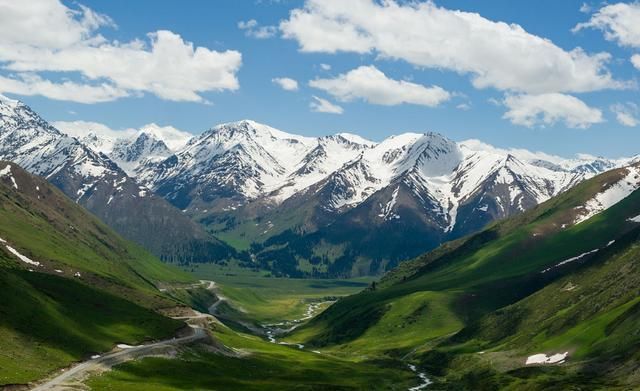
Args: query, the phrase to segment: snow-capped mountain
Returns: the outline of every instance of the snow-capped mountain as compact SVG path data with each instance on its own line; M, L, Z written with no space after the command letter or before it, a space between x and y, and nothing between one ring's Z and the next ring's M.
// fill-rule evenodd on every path
M42 176L59 188L70 198L85 207L125 237L141 244L164 259L180 261L198 259L207 259L207 253L226 252L226 247L208 234L174 207L129 176L112 160L82 143L76 138L65 135L45 121L27 106L20 102L0 95L0 159L13 162L34 174Z
M126 137L113 137L112 133L84 135L79 129L74 138L63 135L20 104L4 102L3 128L11 130L0 134L0 158L11 159L37 173L50 176L52 181L111 224L138 206L128 205L115 218L112 211L121 187L131 184L127 199L152 198L149 190L183 211L175 221L189 217L220 237L251 245L252 261L283 275L345 276L378 273L402 261L429 250L444 242L476 231L492 221L524 211L568 189L587 178L631 161L594 158L565 159L555 156L514 149L499 149L475 140L455 142L437 133L407 133L374 142L346 132L317 138L294 135L248 120L219 125L197 136L183 135L151 128L132 132ZM97 197L96 184L108 183L117 195L102 190ZM203 239L203 228L185 230ZM152 245L167 248L172 240Z
M172 154L172 152L163 141L158 139L147 133L143 132L134 139L121 139L116 141L109 156L115 161L128 173L135 173L136 168L140 166L163 160Z
M285 133L267 126L246 120L217 126L190 141L186 147L164 160L142 166L136 172L139 179L176 205L193 213L195 208L234 203L238 206L258 200L276 205L309 191L326 194L322 205L326 210L343 211L357 206L378 191L401 180L426 205L442 217L442 229L449 232L455 227L459 208L468 204L478 194L503 187L504 197L496 196L497 208L505 211L497 216L510 215L509 209L522 210L544 201L587 177L614 167L619 163L603 160L571 160L551 161L539 159L520 159L514 154L494 148L483 150L474 142L456 143L436 133L407 133L376 143L348 134L311 138ZM482 212L485 205L479 205Z
M162 126L152 123L142 127L136 134L138 137L143 134L145 134L151 138L157 140L162 141L171 152L176 152L185 146L193 136L192 134L175 128L171 126Z
M176 205L186 209L192 202L222 204L242 203L265 196L277 201L282 201L306 187L321 180L343 164L356 156L363 150L370 147L371 143L352 135L343 134L317 139L289 134L255 122L246 120L234 123L220 125L191 140L186 147L161 163L146 166L137 172L140 180L153 186L156 191Z
M419 254L445 241L476 231L495 219L506 217L530 208L598 173L624 164L626 160L614 161L598 158L570 159L522 150L503 150L472 140L457 143L437 133L407 133L391 137L377 143L346 133L316 138L294 135L248 120L217 126L190 140L185 147L163 160L155 160L138 166L134 173L139 180L192 217L208 226L223 237L242 239L263 246L256 256L258 262L268 263L279 257L310 260L309 255L301 255L302 248L324 247L326 254L316 256L331 258L325 265L314 265L316 272L343 275L377 272L395 262ZM331 266L339 259L343 259L341 269ZM295 269L287 268L286 274L296 273ZM278 247L276 255L268 249Z
M162 127L154 124L150 124L142 128L129 137L118 138L114 140L112 149L108 152L108 156L119 164L128 174L133 175L143 166L162 161L185 146L193 136L189 133L181 131L170 126Z
M2 159L14 162L30 172L43 176L59 186L69 195L71 188L77 188L72 197L77 202L82 202L90 196L90 191L94 184L102 180L120 183L127 176L119 169L117 165L104 156L95 152L73 138L65 136L41 118L28 107L20 102L0 96L0 155ZM119 192L115 191L114 196Z
M189 133L182 131L170 126L160 126L154 123L146 125L139 129L112 130L101 124L83 121L66 122L62 121L54 123L64 134L74 137L96 152L105 154L131 176L140 165L145 165L162 160L184 147L193 136Z

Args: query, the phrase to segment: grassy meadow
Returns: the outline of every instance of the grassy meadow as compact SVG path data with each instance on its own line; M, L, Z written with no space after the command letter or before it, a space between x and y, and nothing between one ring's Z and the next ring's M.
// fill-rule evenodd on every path
M212 353L202 346L185 350L177 359L149 358L117 366L113 371L91 378L87 383L92 389L134 391L156 390L163 391L204 389L211 390L368 390L376 389L405 390L417 384L417 378L406 366L396 362L357 362L287 346L269 343L260 338L236 332L222 325L213 323L212 334L228 348L234 349L239 355L233 357Z
M265 273L255 272L245 269L215 265L198 265L192 273L196 278L215 281L220 294L227 298L233 308L247 319L262 323L268 323L299 319L304 316L309 303L321 301L332 300L359 292L366 288L375 279L371 277L348 279L298 279L266 277Z

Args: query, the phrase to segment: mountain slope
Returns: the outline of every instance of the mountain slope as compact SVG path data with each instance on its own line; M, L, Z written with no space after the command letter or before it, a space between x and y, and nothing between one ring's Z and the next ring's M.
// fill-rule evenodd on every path
M174 268L161 263L153 256L138 246L121 238L110 229L43 179L30 174L12 162L0 161L0 188L2 192L0 215L0 234L7 252L7 245L40 265L22 263L34 270L72 278L77 272L85 276L81 279L95 278L97 285L110 290L108 282L112 280L115 287L113 293L125 294L128 288L150 294L141 301L151 305L158 292L155 283L160 282L186 282L192 279Z
M182 323L163 317L152 310L176 306L177 302L161 293L157 288L165 284L192 283L192 278L166 265L138 246L123 239L43 179L33 176L12 163L2 161L0 165L0 335L4 346L0 354L0 385L27 383L69 363L112 348L117 343L135 344L141 341L168 336L181 327Z
M96 215L123 236L140 244L165 260L179 262L202 261L213 261L228 257L233 251L210 235L164 200L154 194L131 178L115 163L103 154L97 153L74 138L64 135L50 125L28 107L20 102L0 96L0 159L12 161L34 174L42 176L59 188L69 197Z
M634 166L608 172L591 179L519 216L495 223L480 233L447 244L415 260L402 264L365 292L339 301L307 326L295 331L290 340L325 348L336 353L388 355L394 357L409 355L451 389L474 388L548 389L551 384L598 384L602 387L635 385L637 373L633 363L639 352L640 340L636 333L629 335L629 327L637 321L637 282L640 276L635 260L639 251L640 225L640 168ZM563 353L564 365L537 369L525 364L527 359L538 354L554 355Z

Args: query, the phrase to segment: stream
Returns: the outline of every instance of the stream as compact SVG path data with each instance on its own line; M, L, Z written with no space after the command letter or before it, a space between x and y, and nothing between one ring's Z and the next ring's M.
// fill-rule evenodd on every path
M298 347L300 349L304 349L305 345L301 344L282 342L277 341L277 337L288 333L294 330L302 324L303 322L312 318L318 313L323 304L332 304L334 301L326 301L322 302L309 303L304 317L297 319L271 324L264 324L260 326L265 330L265 335L270 342L276 344L294 346ZM417 366L408 363L408 368L419 378L421 382L419 385L409 388L408 391L418 391L426 389L432 382L424 372L419 372ZM312 351L315 353L321 353L317 351Z
M322 302L317 302L309 303L303 317L298 319L290 320L272 324L264 324L260 326L265 330L265 334L269 342L284 345L296 346L300 349L304 349L304 344L299 344L282 342L278 342L276 337L286 334L294 330L302 324L303 322L312 318L318 313L324 304L332 305L335 301L324 301Z
M413 372L419 377L422 382L422 383L417 386L411 388L410 387L408 391L417 391L425 389L429 386L432 382L427 376L426 374L422 372L418 372L418 370L416 366L411 364L408 364L409 369Z

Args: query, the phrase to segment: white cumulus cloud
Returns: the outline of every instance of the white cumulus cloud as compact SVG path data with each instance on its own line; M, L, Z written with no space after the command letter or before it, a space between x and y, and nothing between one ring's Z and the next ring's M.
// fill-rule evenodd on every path
M343 108L337 105L332 103L325 99L316 96L312 96L313 100L310 104L310 109L315 112L327 113L336 114L343 114Z
M574 128L585 128L589 127L593 124L603 122L603 118L601 110L589 106L579 99L573 96L559 93L550 93L546 94L532 95L525 94L511 95L507 95L503 103L509 110L504 114L504 118L510 120L513 124L531 127L543 125L552 125L562 121L567 127Z
M272 82L276 84L281 88L287 91L296 91L299 89L298 82L295 80L291 78L285 77L281 77L283 78L276 78L272 79Z
M81 5L76 9L68 8L58 0L33 0L28 2L7 0L0 0L0 67L14 73L5 77L1 91L18 93L39 94L54 99L91 103L113 100L124 96L150 93L167 100L180 101L206 102L200 93L211 91L234 90L240 88L236 75L242 63L241 53L233 50L217 51L202 47L196 47L176 33L164 30L149 33L146 38L125 42L108 40L98 33L98 28L113 26L113 21L107 16L99 14ZM65 76L77 76L79 81L59 83L47 80L39 72L61 73ZM42 82L50 82L52 86L43 86Z
M260 26L255 19L252 19L247 21L241 21L237 23L238 28L245 31L246 36L255 38L260 39L267 39L273 37L278 31L277 27L273 26Z
M592 6L584 2L583 2L580 8L579 9L580 12L584 13L588 13L592 12Z
M362 0L306 0L303 7L292 10L288 18L280 23L280 29L284 38L297 40L301 51L333 53L340 52L373 53L382 58L401 59L419 67L444 69L471 75L473 85L478 88L492 87L501 90L534 94L554 92L583 92L611 88L623 88L626 84L614 80L606 66L611 57L608 53L589 54L579 48L566 51L547 39L528 33L520 25L489 20L476 13L451 10L438 6L432 2L410 2Z
M636 54L631 57L631 62L634 66L636 69L640 70L640 54Z
M610 109L615 115L617 120L621 125L629 127L633 127L637 126L640 122L638 115L640 112L639 108L637 104L630 102L625 103L618 103L611 106Z
M603 31L604 35L607 40L614 41L623 46L636 47L640 47L640 3L635 2L633 3L619 3L606 5L593 14L588 22L577 24L572 31L576 32L586 28L593 28Z
M89 85L70 81L54 82L44 79L38 75L33 73L21 73L12 77L8 77L0 76L0 91L10 93L26 96L40 95L57 100L73 101L77 102L90 104L110 101L130 95L127 91L109 83L102 83Z
M362 66L331 79L316 79L309 82L310 86L325 91L341 101L351 101L357 99L361 99L374 104L390 106L407 103L432 107L436 106L450 98L450 93L438 86L427 87L423 85L401 80L390 79L381 71L374 66Z

